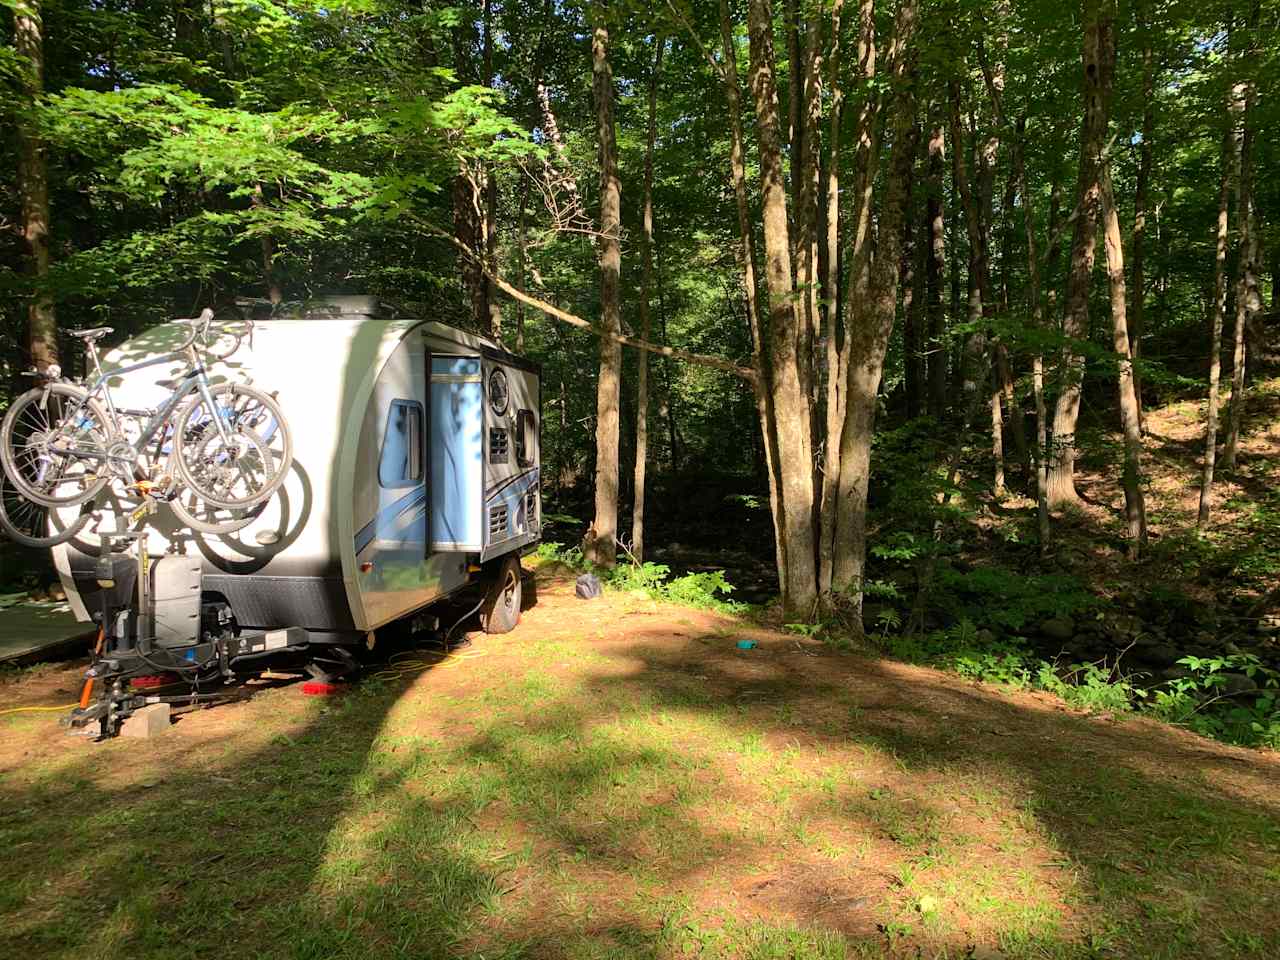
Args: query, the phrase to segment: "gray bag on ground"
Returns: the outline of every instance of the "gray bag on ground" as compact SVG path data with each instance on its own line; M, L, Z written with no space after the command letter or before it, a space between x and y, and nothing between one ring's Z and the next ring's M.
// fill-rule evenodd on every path
M583 574L576 579L575 592L577 597L581 599L593 599L602 596L602 584L598 577L592 574Z

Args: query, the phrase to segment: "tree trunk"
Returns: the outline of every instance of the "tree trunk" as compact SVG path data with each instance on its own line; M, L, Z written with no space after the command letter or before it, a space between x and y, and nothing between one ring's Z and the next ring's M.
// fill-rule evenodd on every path
M817 579L813 521L814 494L810 396L806 393L801 372L802 333L796 314L783 169L783 161L775 78L770 0L749 0L750 84L755 104L760 164L766 283L769 293L771 384L773 393L780 476L786 570L781 586L785 615L810 618L816 609Z
M1155 61L1152 47L1151 26L1148 20L1146 3L1140 3L1138 7L1138 23L1142 36L1143 86L1143 114L1134 205L1134 222L1131 241L1132 261L1132 306L1130 320L1131 353L1134 362L1133 369L1134 391L1137 399L1139 432L1144 430L1141 366L1141 342L1145 325L1145 244L1147 211L1149 203L1149 187L1153 162L1154 105L1155 99Z
M799 135L799 150L793 157L793 179L799 183L795 191L797 202L793 217L796 227L797 288L801 296L803 326L800 338L800 364L802 379L816 409L817 365L814 350L820 336L819 289L820 282L818 246L819 239L820 167L820 129L822 109L822 40L821 19L815 11L809 11L804 24L804 72L800 121L804 126Z
M26 343L29 358L42 373L49 364L58 362L57 324L52 296L43 284L50 268L49 231L50 215L45 146L35 122L34 106L43 94L44 58L42 17L39 0L27 0L14 9L14 47L20 73L20 87L24 103L15 112L17 132L17 188L20 200L20 231L26 271L31 281L31 298L27 308Z
M497 240L497 181L492 169L486 165L483 172L485 202L482 221L482 235L484 255L490 264L494 262ZM486 275L483 279L484 287L484 307L486 311L481 328L487 331L488 336L500 340L502 323L501 307L492 283ZM492 22L492 0L483 0L483 85L493 88L494 82Z
M963 380L962 389L964 398L962 434L968 430L975 418L982 389L986 382L987 334L984 318L991 308L982 293L990 288L986 249L979 210L970 185L966 162L960 148L964 141L960 109L960 87L954 80L950 85L950 116L953 146L952 162L954 186L964 214L969 250L969 300L967 321L972 331L966 339L961 367ZM993 391L993 433L997 424L998 396Z
M943 307L943 277L945 270L945 230L943 188L945 153L944 128L940 122L932 127L928 144L928 185L927 218L929 245L926 270L927 280L929 412L934 417L941 418L946 414L948 352L945 340L945 317Z
M865 466L855 462L864 429L869 429L865 411L851 409L855 373L852 362L852 332L865 329L874 321L870 316L870 289L872 194L879 163L881 132L881 98L874 85L877 66L876 29L873 2L860 0L858 19L858 71L862 80L862 96L855 127L855 160L852 181L852 222L847 233L847 291L843 299L845 341L840 360L840 374L843 385L843 414L834 433L829 425L825 448L838 450L839 465L832 516L823 531L833 539L829 583L824 571L823 592L853 588L854 628L860 628L862 574L865 562L865 535L857 532L865 527L865 518L856 516L856 504L865 502Z
M1137 560L1147 543L1147 532L1141 470L1142 444L1126 314L1127 300L1123 251L1123 240L1108 165L1104 163L1100 171L1100 196L1104 227L1104 239L1110 295L1114 348L1117 355L1119 406L1124 443L1124 464L1122 482L1125 495L1125 511L1130 560ZM1114 59L1114 35L1109 29L1101 42L1113 45L1107 58Z
M472 327L483 335L490 336L489 288L481 260L486 254L485 173L465 160L459 160L452 186L453 235L464 249L459 250L458 267L470 314ZM456 74L467 83L474 83L481 79L474 58L474 21L466 16L453 28L454 65Z
M878 390L896 309L907 194L917 150L913 83L916 0L902 0L897 9L889 58L889 81L893 96L894 133L880 222L880 237L871 271L865 323L848 324L849 350L848 398L842 444L838 538L846 543L846 566L837 566L835 588L847 591L853 601L853 627L860 629L866 554L866 513L872 439ZM845 500L844 489L851 491Z
M1041 556L1047 555L1051 541L1051 530L1047 496L1047 413L1044 395L1043 352L1037 348L1032 360L1033 391L1036 415L1036 446L1033 459L1036 486L1038 539ZM1018 144L1014 154L1016 186L1016 193L1021 198L1027 249L1028 273L1028 298L1032 327L1039 331L1044 328L1040 266L1037 248L1034 210L1028 193L1025 169L1025 134L1026 122L1024 117L1019 120L1017 132ZM1050 216L1050 237L1056 226L1056 208Z
M840 39L842 0L834 0L832 14L832 43L828 66L832 103L828 155L826 197L827 206L826 223L826 368L827 378L825 438L819 520L818 573L818 593L829 610L832 606L831 589L833 582L841 449L840 439L845 418L848 353L847 334L839 328L839 288L840 266L839 231L840 134L844 91L840 83L841 52ZM870 59L870 69L874 70L874 59L869 50L873 42L867 31L875 29L872 14L874 0L860 0L858 53L860 68ZM868 115L860 111L859 122Z
M1255 105L1255 90L1251 81L1246 83L1244 98L1243 133L1240 144L1237 198L1237 217L1239 224L1239 260L1237 270L1232 388L1228 427L1223 454L1223 469L1231 473L1235 468L1241 421L1245 399L1246 348L1245 332L1260 307L1258 284L1258 258L1259 250L1254 195L1253 144L1255 135L1252 116Z
M1113 45L1104 39L1110 35L1113 19L1109 2L1105 13L1101 8L1101 0L1084 0L1083 83L1084 103L1077 193L1078 201L1066 295L1064 335L1078 341L1087 337L1089 296L1100 210L1100 173L1107 132L1114 63L1110 55ZM1048 497L1051 508L1078 503L1074 479L1075 450L1074 438L1082 390L1085 358L1070 344L1064 350L1063 371L1053 424L1053 454L1048 483Z
M785 550L785 527L781 512L781 479L778 469L777 440L768 366L760 322L755 268L756 256L746 177L745 154L737 64L737 49L727 0L720 0L719 6L723 60L717 66L724 86L729 110L731 141L730 165L738 217L740 242L737 255L743 275L744 301L752 343L754 365L758 372L754 385L754 395L770 495L770 503L775 541L775 562L779 583L784 583L786 575Z
M1231 185L1239 155L1239 116L1243 106L1243 85L1235 85L1227 96L1227 122L1224 128L1220 164L1219 188L1215 232L1215 258L1213 300L1211 310L1211 344L1209 360L1209 381L1204 453L1197 520L1197 532L1201 535L1207 532L1212 504L1220 398L1221 351L1227 292L1227 258L1229 231L1229 205Z
M620 239L621 185L618 172L613 110L613 78L609 60L608 4L601 2L593 6L593 95L596 109L601 177L599 257L601 276L601 325L606 335L601 337L596 426L595 516L584 545L584 554L591 562L608 567L615 563L619 466L619 406L621 371L621 344L612 337L621 334L620 283L621 257Z
M656 110L657 86L666 40L659 34L649 85L647 140L644 167L642 229L641 249L643 270L639 304L643 340L649 340L651 327L650 300L653 283L653 158L656 136ZM648 429L648 353L641 350L638 360L637 385L636 436L633 501L632 552L636 562L644 562L644 524Z
M920 230L919 218L914 215L914 205L918 200L912 182L908 180L903 233L902 263L900 267L904 352L904 384L907 418L917 419L923 412L924 379L922 322L923 318L923 243L918 241ZM912 142L920 143L919 128L912 128Z
M529 177L522 175L519 201L517 239L517 264L519 284L523 289L526 283L528 251L527 216ZM517 302L516 309L516 353L523 353L525 348L525 313L524 304Z

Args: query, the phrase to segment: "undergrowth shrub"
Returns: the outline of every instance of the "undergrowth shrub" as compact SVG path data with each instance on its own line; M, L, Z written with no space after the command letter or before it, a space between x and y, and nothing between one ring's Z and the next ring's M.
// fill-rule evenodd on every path
M618 591L643 593L655 599L731 614L745 613L749 608L747 604L727 599L735 588L727 579L723 570L695 572L671 579L669 565L650 562L621 562L611 569L593 568L586 562L580 547L565 548L562 543L542 542L534 553L541 561L563 563L575 569L594 572L606 586Z
M1018 632L1045 619L1068 616L1077 617L1093 612L1102 603L1078 577L1062 573L1030 574L1000 566L983 566L963 571L944 565L937 571L931 605L949 612L962 622L966 619Z
M1187 656L1177 662L1190 673L1187 677L1172 680L1153 691L1151 712L1160 719L1189 728L1203 735L1235 744L1280 748L1280 672L1264 666L1252 653L1227 656L1205 657ZM1258 690L1230 695L1231 674L1243 675L1257 685Z
M1093 712L1116 713L1138 711L1222 741L1238 745L1280 748L1280 672L1266 667L1251 653L1207 658L1188 656L1178 661L1189 675L1147 688L1122 671L1118 658L1088 663L1050 662L1038 657L1022 642L992 638L966 618L952 627L915 636L885 636L880 639L887 653L901 659L943 667L969 679L1016 688L1048 691L1073 706ZM1256 691L1232 692L1241 675L1254 682Z

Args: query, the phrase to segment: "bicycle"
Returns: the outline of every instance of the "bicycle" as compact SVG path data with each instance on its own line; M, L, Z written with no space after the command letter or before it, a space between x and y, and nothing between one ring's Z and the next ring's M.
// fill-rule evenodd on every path
M180 519L196 528L225 534L246 525L281 485L293 461L290 429L275 398L246 384L212 385L193 345L202 334L207 341L213 312L206 309L199 318L171 321L191 328L186 340L172 352L103 374L96 342L113 331L108 326L68 332L84 340L94 379L87 389L64 379L52 379L17 398L0 426L0 460L13 487L37 505L49 508L67 507L91 501L116 477L144 495L166 498ZM110 378L181 359L189 365L158 409L134 410L116 407L107 384ZM249 515L214 521L198 520L180 501L174 473L203 506L230 512L249 511ZM166 458L173 469L157 479L147 459L158 463ZM209 354L224 360L241 344L237 335L230 350ZM124 417L134 429L126 430Z

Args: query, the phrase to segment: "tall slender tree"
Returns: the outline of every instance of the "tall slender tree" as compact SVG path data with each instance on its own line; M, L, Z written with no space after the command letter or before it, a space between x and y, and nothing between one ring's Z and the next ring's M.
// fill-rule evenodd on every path
M49 234L50 210L46 149L37 125L35 108L43 93L45 56L42 12L39 0L20 0L14 8L15 49L23 101L16 112L17 138L17 184L21 207L19 228L32 290L27 310L26 347L30 359L41 372L58 360L57 325L53 297L45 286L50 264Z
M907 189L912 177L917 150L915 75L918 10L915 0L901 0L896 11L888 59L893 124L893 133L880 226L880 241L872 261L866 311L861 322L847 326L849 341L848 398L842 439L841 476L849 495L841 491L838 537L845 542L842 564L837 562L835 587L844 588L853 600L853 627L860 631L867 542L866 514L876 402L897 304L904 220L907 215Z
M1237 185L1237 216L1239 223L1239 252L1235 298L1235 314L1231 401L1228 413L1228 429L1223 452L1223 468L1229 472L1235 469L1245 397L1247 356L1246 331L1259 308L1258 273L1259 248L1255 202L1254 142L1256 137L1254 126L1255 91L1253 81L1248 79L1244 87L1243 129L1240 143ZM1256 30L1258 20L1256 4L1250 27Z
M1096 239L1101 213L1101 172L1109 119L1114 64L1102 39L1114 23L1111 0L1083 0L1083 120L1081 129L1077 188L1077 206L1065 302L1064 335L1080 342L1087 336L1091 279L1095 261ZM1069 343L1064 350L1060 383L1053 424L1053 450L1048 481L1048 496L1050 507L1077 503L1074 473L1076 455L1075 438L1085 364L1078 347Z
M804 333L796 308L796 293L794 289L775 68L772 13L769 0L748 0L751 93L755 106L760 170L766 287L769 295L769 322L770 364L778 454L786 569L781 589L787 614L810 618L817 607L817 575L815 549L812 427L810 400L802 372Z
M1209 375L1204 449L1197 518L1197 532L1202 535L1207 532L1211 514L1220 408L1220 383L1222 342L1227 296L1227 260L1229 233L1229 206L1231 187L1239 157L1240 118L1244 105L1244 84L1233 84L1228 89L1220 155L1219 180L1215 227L1215 250L1210 328Z
M1113 343L1118 365L1118 403L1124 441L1124 464L1122 481L1125 497L1125 511L1130 560L1136 560L1148 542L1142 476L1142 442L1126 311L1127 302L1122 235L1108 163L1104 162L1100 170L1100 195L1113 331ZM1114 61L1114 39L1113 24L1104 19L1100 43L1110 47L1103 56Z
M610 63L609 6L606 0L600 0L592 5L592 69L601 179L598 247L600 270L601 327L605 335L600 338L596 426L595 516L583 547L587 559L602 566L613 566L616 556L619 461L619 407L621 376L621 313L620 290L621 254L621 181L619 176L614 118L614 82Z
M1137 24L1141 39L1143 112L1134 198L1134 221L1131 238L1131 288L1130 335L1133 366L1134 391L1137 398L1139 430L1143 430L1141 347L1146 321L1146 249L1147 219L1150 203L1150 186L1154 157L1156 59L1154 51L1154 32L1150 17L1151 0L1143 0L1137 7Z
M653 188L658 80L667 39L659 34L649 80L647 133L644 166L641 251L642 257L642 276L639 306L642 340L649 340L651 332L651 298L653 286ZM637 561L644 561L644 527L648 430L648 354L642 350L638 359L637 382L636 435L632 537L632 553Z

